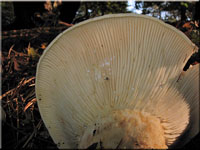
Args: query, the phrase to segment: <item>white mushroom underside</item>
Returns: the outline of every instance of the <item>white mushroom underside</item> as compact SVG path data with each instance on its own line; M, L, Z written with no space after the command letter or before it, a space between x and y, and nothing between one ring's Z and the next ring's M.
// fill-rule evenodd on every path
M186 73L181 82L176 82L182 69L193 50L194 46L190 40L180 32L176 30L172 27L161 22L146 16L142 16L126 14L124 15L113 15L90 20L75 26L58 36L48 47L41 59L37 69L36 90L36 94L41 115L54 141L61 148L76 148L87 126L93 124L96 119L106 115L115 110L132 109L149 113L159 118L165 130L166 143L169 147L176 139L186 128L190 119L195 122L194 119L189 117L192 109L198 104L198 68L194 67ZM191 136L197 133L196 126L193 132ZM190 81L196 81L193 85ZM194 113L196 117L197 107Z
M112 149L151 149L149 148L158 149L165 149L167 148L164 135L164 130L161 124L160 119L147 113L134 110L130 110L124 109L126 110L118 110L114 111L108 115L103 117L94 124L89 127L85 130L84 134L81 138L78 148L83 149L87 148L94 143L98 143L97 145L97 149L109 148Z

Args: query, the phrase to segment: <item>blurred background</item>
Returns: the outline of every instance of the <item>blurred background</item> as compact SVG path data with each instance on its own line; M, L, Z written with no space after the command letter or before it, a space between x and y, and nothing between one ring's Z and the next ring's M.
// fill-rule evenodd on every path
M48 45L58 34L76 24L88 19L108 14L121 13L132 13L148 15L159 19L175 27L180 30L199 47L200 41L199 19L200 17L197 13L199 9L199 2L137 2L133 1L115 2L67 2L59 0L54 1L32 2L1 2L1 21L2 25L1 38L2 47L1 52L1 64L0 69L2 76L1 106L2 118L2 148L28 148L32 149L39 148L56 148L40 116L35 95L35 80L36 66L39 59L45 49ZM191 142L185 145L184 149L191 148L189 147L199 148L200 138L198 134Z

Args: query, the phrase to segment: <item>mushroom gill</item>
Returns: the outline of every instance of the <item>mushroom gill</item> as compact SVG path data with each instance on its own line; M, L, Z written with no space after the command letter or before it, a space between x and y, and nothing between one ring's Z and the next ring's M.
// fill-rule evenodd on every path
M55 38L47 48L41 58L37 66L36 83L36 95L40 112L43 120L52 138L59 148L87 148L94 144L96 148L168 148L176 143L185 135L186 135L181 144L183 145L199 132L199 125L198 121L199 111L198 67L196 66L188 70L183 78L178 83L177 80L179 75L186 62L196 47L183 33L171 26L149 16L130 14L118 14L116 15L108 15L85 21L76 25L65 31Z

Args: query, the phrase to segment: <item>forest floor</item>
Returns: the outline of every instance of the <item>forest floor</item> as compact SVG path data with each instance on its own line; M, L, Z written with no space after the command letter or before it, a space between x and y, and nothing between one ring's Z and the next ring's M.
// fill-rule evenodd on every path
M39 58L49 43L61 32L67 28L65 25L60 27L50 27L30 29L18 30L13 30L5 32L2 32L2 49L1 58L2 90L2 94L0 98L2 105L2 118L4 119L2 123L2 147L5 148L34 148L32 149L41 148L50 148L54 149L57 148L50 136L41 118L37 105L37 101L35 95L35 82L36 68Z
M2 85L2 93L0 98L2 105L2 148L9 148L15 149L19 148L40 149L57 149L57 148L50 136L42 120L38 109L37 102L35 95L35 82L36 68L39 58L49 43L61 32L68 28L65 26L61 26L59 27L52 27L29 29L19 30L15 30L4 32L2 32L2 37L1 68L0 68L2 77L1 81ZM199 149L200 135L198 134L191 142L187 144L184 148L185 149L192 147Z

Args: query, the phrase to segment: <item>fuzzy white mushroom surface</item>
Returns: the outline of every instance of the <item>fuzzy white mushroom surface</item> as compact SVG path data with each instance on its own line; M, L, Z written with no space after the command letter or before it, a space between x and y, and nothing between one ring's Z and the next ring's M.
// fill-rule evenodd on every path
M41 58L37 66L36 83L36 95L41 116L52 138L59 148L87 148L96 143L96 148L105 148L120 149L124 148L131 149L141 148L146 149L153 148L164 149L172 147L180 146L186 143L199 132L199 74L198 65L193 67L187 71L180 81L177 80L187 60L191 55L196 47L182 32L171 26L166 24L159 20L148 16L131 14L116 14L90 19L78 24L65 31L55 38L47 48Z

